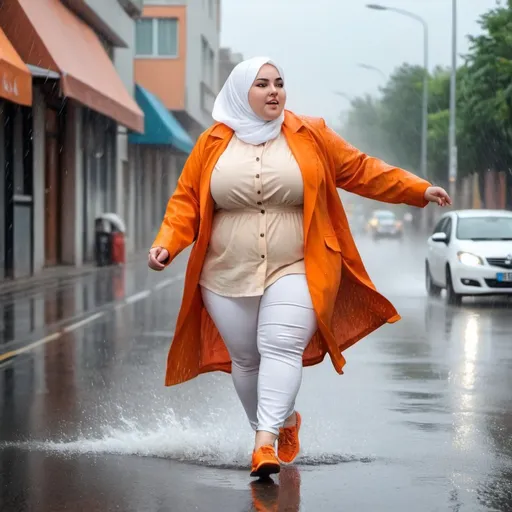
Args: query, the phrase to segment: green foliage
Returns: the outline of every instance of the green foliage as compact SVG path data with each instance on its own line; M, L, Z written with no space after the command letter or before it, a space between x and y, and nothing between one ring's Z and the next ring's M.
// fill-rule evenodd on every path
M493 9L482 16L480 22L484 34L470 38L470 52L465 58L465 63L457 72L457 135L459 176L488 169L507 170L512 169L512 0ZM404 64L396 70L382 89L379 99L368 96L353 101L342 131L355 144L365 151L385 159L389 162L415 172L419 171L421 140L422 94L424 71L422 67ZM448 146L450 69L437 68L429 75L428 162L429 179L439 182L446 181L448 169Z

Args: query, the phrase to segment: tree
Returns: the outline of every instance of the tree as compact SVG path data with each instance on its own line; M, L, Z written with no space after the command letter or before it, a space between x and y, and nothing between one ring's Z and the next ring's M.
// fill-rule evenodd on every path
M348 115L343 131L354 144L363 150L381 158L392 164L403 167L413 172L418 172L420 167L421 149L422 99L424 69L417 66L403 65L395 71L382 91L382 95L378 100L368 96L352 100L352 108ZM429 125L429 177L433 176L439 179L447 174L447 148L449 93L449 70L437 67L430 78Z
M489 169L507 171L507 189L512 191L512 0L506 0L499 6L483 15L479 21L484 34L469 37L471 45L464 65L457 70L457 130L458 168L460 177L476 172L482 173ZM404 64L395 71L383 89L378 100L367 96L353 101L344 130L362 150L371 152L393 164L417 173L420 167L421 135L421 101L424 71L422 67ZM450 69L435 68L429 78L428 161L428 179L443 184L447 184L450 75ZM508 196L509 205L512 209L512 192Z
M356 98L351 101L351 108L348 113L341 131L346 138L354 145L363 151L374 156L384 159L390 156L385 147L386 143L383 136L382 123L382 109L379 101L369 95Z
M461 127L459 138L461 149L462 174L474 171L482 171L488 169L507 169L511 167L512 149L512 1L508 0L506 7L495 8L482 16L480 24L484 32L481 36L470 37L470 52L467 56L460 85L460 100L459 104Z
M396 156L395 160L389 163L406 168L414 172L418 172L420 168L421 148L422 95L422 91L424 76L424 71L422 67L405 64L395 71L388 82L382 90L382 127L387 147L391 148Z

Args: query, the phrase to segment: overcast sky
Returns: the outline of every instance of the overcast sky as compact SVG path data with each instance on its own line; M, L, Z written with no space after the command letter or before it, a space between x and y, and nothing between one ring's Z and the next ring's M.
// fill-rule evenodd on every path
M428 23L430 35L429 52L431 69L437 65L451 65L451 0L226 0L222 0L222 19L221 44L243 54L246 58L258 55L269 55L284 68L289 101L287 107L299 113L324 117L328 123L334 124L340 110L347 108L347 100L332 94L335 89L352 96L367 92L376 93L385 80L378 72L361 69L356 64L362 63L380 68L387 75L404 62L423 65L423 39L421 23L392 12L368 10L365 6L369 1L379 2L385 5L408 10L424 18ZM458 54L464 54L468 49L467 34L477 34L481 31L477 22L480 15L496 5L498 0L458 0Z

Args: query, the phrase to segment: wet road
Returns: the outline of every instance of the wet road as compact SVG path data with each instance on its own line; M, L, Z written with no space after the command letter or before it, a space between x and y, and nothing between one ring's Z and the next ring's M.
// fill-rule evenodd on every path
M2 297L1 354L29 348L0 366L0 511L5 512L48 512L71 511L103 512L204 511L378 511L512 511L512 300L469 300L460 308L447 307L441 299L427 300L423 284L424 243L389 241L374 243L362 237L358 242L365 262L379 289L391 298L404 318L400 323L385 327L346 352L347 363L345 376L337 376L329 362L306 370L297 405L304 418L302 434L303 453L296 466L286 467L273 484L253 484L247 475L252 436L227 374L210 374L175 388L163 388L165 358L181 295L185 256L164 274L149 274L143 264L131 266L123 272L108 270L101 274L69 279L52 288L27 290Z

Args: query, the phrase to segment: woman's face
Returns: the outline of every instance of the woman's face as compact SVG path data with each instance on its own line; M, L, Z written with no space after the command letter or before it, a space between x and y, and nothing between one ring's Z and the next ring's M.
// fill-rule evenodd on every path
M265 64L260 70L249 91L248 97L249 103L252 109L257 116L266 121L271 121L278 118L281 114L285 106L286 98L286 92L284 88L284 81L280 76L278 71L272 64Z

